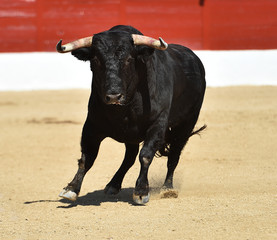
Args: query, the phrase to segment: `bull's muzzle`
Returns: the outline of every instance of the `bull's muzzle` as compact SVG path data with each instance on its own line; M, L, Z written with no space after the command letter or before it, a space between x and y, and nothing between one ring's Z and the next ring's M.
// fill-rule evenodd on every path
M106 104L112 104L119 105L123 105L124 99L125 99L123 94L119 93L117 94L108 94L105 96L105 100Z

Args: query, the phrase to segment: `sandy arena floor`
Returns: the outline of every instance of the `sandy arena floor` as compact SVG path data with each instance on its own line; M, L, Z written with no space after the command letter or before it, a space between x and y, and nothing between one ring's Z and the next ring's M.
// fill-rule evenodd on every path
M77 169L77 160L80 156L79 144L82 126L85 119L89 91L83 90L17 92L0 92L0 159L2 172L0 176L0 239L6 240L83 239L127 240L138 239L172 239L176 240L191 239L225 239L277 240L277 87L227 87L225 88L208 88L202 111L197 126L199 127L206 123L208 127L201 137L197 136L192 137L182 154L175 176L175 186L179 193L178 198L163 198L159 191L166 173L166 158L156 158L150 167L149 178L152 189L150 202L145 206L135 206L132 202L132 193L139 170L139 162L128 172L123 183L123 189L118 196L105 196L103 189L120 165L124 155L124 146L110 139L106 139L101 146L100 153L93 167L86 176L78 201L74 203L59 199L58 194L67 183L71 180Z

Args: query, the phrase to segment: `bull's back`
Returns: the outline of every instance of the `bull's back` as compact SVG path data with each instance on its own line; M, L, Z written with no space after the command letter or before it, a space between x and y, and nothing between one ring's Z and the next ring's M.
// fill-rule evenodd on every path
M205 72L204 67L201 61L195 53L190 49L181 45L173 44L169 44L168 48L167 50L169 55L174 61L176 67L178 68L182 68L183 70L183 74L186 75L200 75L205 82Z

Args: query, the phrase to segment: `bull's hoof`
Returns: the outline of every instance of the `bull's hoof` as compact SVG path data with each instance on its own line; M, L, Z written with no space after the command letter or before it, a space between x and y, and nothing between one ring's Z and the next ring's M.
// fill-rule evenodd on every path
M149 192L147 195L144 196L142 195L136 195L134 192L133 195L133 199L136 204L142 205L146 204L149 200L150 196Z
M72 190L63 189L59 195L59 197L72 201L76 201L78 196L75 192L71 191Z
M104 193L108 195L115 195L119 193L120 191L120 187L119 189L115 187L107 185L104 190Z

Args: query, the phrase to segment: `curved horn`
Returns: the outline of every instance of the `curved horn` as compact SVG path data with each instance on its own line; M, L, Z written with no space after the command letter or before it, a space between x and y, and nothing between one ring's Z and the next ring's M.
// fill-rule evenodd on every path
M74 51L72 50L78 49L84 47L89 47L91 46L93 37L85 37L87 38L82 38L72 42L68 43L64 45L62 45L62 39L60 40L56 46L56 50L60 53L64 53Z
M168 44L160 37L159 36L159 40L149 37L141 35L136 34L132 34L132 37L135 45L144 45L161 50L166 50L168 46Z

